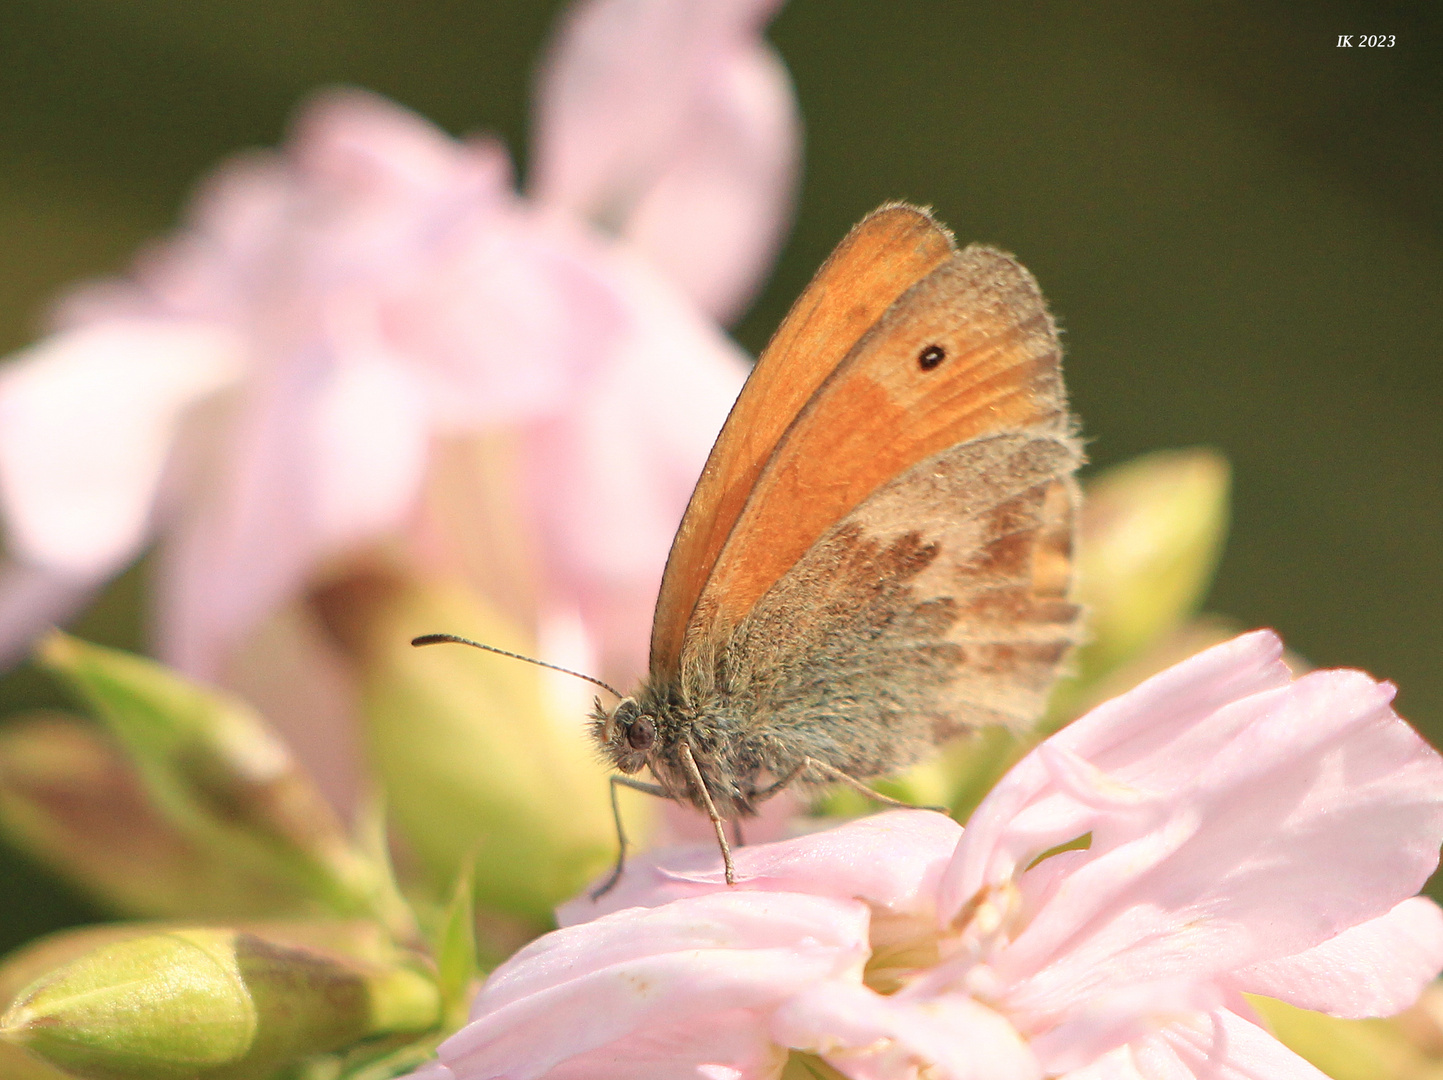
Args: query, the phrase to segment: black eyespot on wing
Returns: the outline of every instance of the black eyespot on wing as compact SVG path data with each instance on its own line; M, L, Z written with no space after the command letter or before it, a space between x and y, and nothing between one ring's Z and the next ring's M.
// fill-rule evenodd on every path
M946 352L940 345L932 344L922 349L918 357L918 362L921 369L925 371L933 370L941 364L946 357Z
M648 751L653 745L655 741L655 726L651 717L642 714L628 728L626 734L627 743L632 749L641 752Z

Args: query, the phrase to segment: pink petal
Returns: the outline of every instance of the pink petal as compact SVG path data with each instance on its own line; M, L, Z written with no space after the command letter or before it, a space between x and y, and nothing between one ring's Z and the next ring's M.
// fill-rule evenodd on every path
M36 568L17 563L0 561L0 670L4 670L20 659L38 635L51 626L60 623L80 610L95 592L99 583L92 579L73 577L50 570Z
M1242 719L1217 718L1219 708L1265 689L1286 686L1292 677L1281 660L1282 644L1270 631L1257 631L1213 647L1149 679L1128 692L1101 705L1048 740L1116 778L1150 791L1167 791L1186 783L1198 764L1230 740ZM1051 764L1035 751L1011 770L968 819L967 836L944 883L941 904L943 918L949 918L986 883L1004 880L1044 850L1087 832L1091 812L1073 799L1055 794ZM1030 811L1035 823L1017 820Z
M441 1062L437 1061L428 1063L412 1073L398 1080L457 1080L454 1073Z
M1297 1006L1346 1018L1388 1016L1407 1008L1443 969L1443 913L1434 902L1421 896L1402 901L1386 914L1349 929L1305 952L1261 963L1236 973L1233 984L1242 991L1274 997Z
M740 848L733 852L739 880L734 887L726 886L714 844L677 850L650 852L630 861L622 881L598 902L585 894L558 909L558 920L564 926L585 922L624 908L657 907L681 898L717 893L770 892L801 893L865 901L872 906L899 913L930 915L935 886L961 835L961 828L950 818L932 811L904 810L878 814L790 840Z
M226 331L191 323L131 320L62 332L24 351L0 372L0 501L11 551L22 561L77 578L102 579L133 559L147 538L163 472L182 418L195 403L229 385L239 373L240 347Z
M1323 1073L1287 1048L1261 1028L1226 1010L1219 1010L1208 1027L1172 1025L1150 1041L1155 1048L1143 1049L1138 1055L1147 1077L1152 1060L1165 1060L1164 1042L1180 1063L1191 1069L1191 1076L1204 1080L1325 1080Z
M528 486L552 599L578 608L590 637L602 647L602 674L628 685L645 671L650 626L662 568L691 490L748 370L744 354L644 263L612 251L603 265L621 320L615 333L591 343L585 370L552 405L552 412L527 427L525 455Z
M407 225L418 212L433 213L440 208L420 206L422 199L439 199L443 204L483 202L501 197L512 181L505 155L493 143L459 143L420 115L376 94L353 88L323 90L305 103L295 118L286 151L300 174L321 199L352 216L365 211L378 224Z
M1138 835L1136 817L1096 815L1089 855L1053 892L1025 930L994 963L999 979L1015 987L1007 996L1012 1010L1043 1017L1098 993L1099 987L1160 978L1210 978L1234 969L1311 948L1351 926L1375 918L1418 889L1434 867L1443 826L1443 761L1386 706L1393 690L1353 671L1314 672L1286 689L1262 692L1222 710L1249 718L1240 729L1226 716L1218 721L1236 731L1230 743L1201 765L1192 786L1176 792L1172 817Z
M1058 1080L1198 1080L1173 1054L1168 1060L1149 1062L1150 1070L1145 1076L1138 1061L1139 1053L1133 1046L1124 1046L1112 1051L1096 1061L1062 1075Z
M426 436L424 411L409 379L379 353L339 329L255 379L225 448L231 471L192 492L185 516L164 549L159 594L162 655L173 665L200 678L217 678L222 672L224 655L269 612L293 595L317 563L342 551L345 546L399 525L419 486Z
M1111 987L1087 999L1066 1021L1032 1038L1029 1043L1049 1076L1066 1073L1103 1057L1125 1044L1143 1041L1170 1024L1190 1024L1222 1007L1224 994L1208 984L1177 980L1162 982L1141 982Z
M776 254L791 217L800 168L801 125L788 75L780 58L769 48L739 51L719 68L715 82L701 99L667 170L658 175L625 222L622 234L648 256L705 311L724 323L739 315L753 297Z
M1171 1025L1154 1035L1118 1049L1085 1066L1062 1074L1059 1080L1328 1080L1323 1074L1257 1026L1223 1009L1193 1023Z
M535 138L535 191L538 201L620 229L661 262L709 313L731 315L749 296L773 252L790 207L796 177L800 126L786 71L760 35L778 0L707 0L703 2L595 0L572 8L541 71Z
M628 909L585 924L565 928L532 943L494 972L472 1006L473 1021L439 1048L441 1059L465 1080L505 1076L510 1080L529 1080L578 1055L607 1046L640 1030L703 1024L719 1011L769 1007L817 981L838 978L858 981L867 954L868 911L861 903L793 894L724 893L680 900L659 909Z
M476 223L470 233L452 238L437 270L389 299L382 317L392 349L410 359L424 384L437 427L446 432L501 426L521 430L525 490L543 567L542 620L580 618L590 642L602 649L597 675L628 684L645 670L650 625L662 566L691 489L748 368L744 354L646 263L574 229L517 211ZM467 506L462 495L433 510L453 520L484 517L481 505Z
M480 216L451 230L432 253L430 265L383 295L380 321L390 347L410 363L426 388L439 431L458 433L499 424L520 424L550 415L570 401L591 373L606 362L629 317L604 269L605 251L601 245L562 229L546 226L526 214L510 213Z
M772 1028L776 1039L785 1045L823 1055L829 1063L854 1080L889 1080L924 1075L942 1080L1026 1080L1043 1076L1037 1061L1008 1020L968 997L955 994L915 1001L879 995L862 986L840 982L823 982L788 1000L773 1015Z
M729 1010L669 1027L651 1025L596 1050L573 1057L545 1073L545 1080L774 1080L785 1063L786 1051L771 1040L766 1024L751 1010Z
M368 355L359 347L334 373L316 401L309 434L315 463L314 545L321 553L335 552L399 528L420 487L427 454L429 417L415 380L394 361L382 355Z

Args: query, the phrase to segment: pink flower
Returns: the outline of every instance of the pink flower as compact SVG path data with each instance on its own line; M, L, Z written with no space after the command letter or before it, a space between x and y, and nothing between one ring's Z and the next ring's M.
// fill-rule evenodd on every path
M758 267L768 266L791 209L791 193L799 166L800 126L784 64L759 33L783 0L600 0L574 7L542 70L535 152L534 196L542 203L560 206L588 219L611 221L715 317L735 316L758 283Z
M1179 1080L1186 1077L1321 1078L1259 1026L1242 994L1263 994L1344 1017L1387 1015L1407 1006L1443 965L1443 911L1415 894L1436 864L1443 833L1443 761L1389 708L1393 688L1354 671L1322 671L1291 681L1274 634L1257 631L1197 655L1090 713L1040 746L1000 781L964 830L935 812L901 811L865 818L831 831L738 851L738 887L725 887L715 852L701 848L639 861L600 904L581 898L561 909L562 929L529 945L494 972L474 1003L471 1023L443 1045L429 1078L776 1078L791 1053L812 1054L856 1080L927 1077L978 1080Z
M505 151L489 140L455 141L406 110L359 91L323 93L304 108L283 151L248 154L224 166L197 195L180 233L144 255L128 278L83 289L59 308L56 331L0 369L0 500L9 559L0 563L0 657L14 656L43 624L66 616L158 536L156 626L161 656L192 675L234 681L237 653L263 622L360 549L384 542L431 567L467 574L501 611L545 639L549 626L579 627L593 670L624 680L640 671L660 568L693 481L746 371L745 358L710 317L737 309L764 272L788 215L800 130L784 69L760 35L773 4L724 0L591 0L572 11L541 75L533 197L513 193ZM502 550L526 550L540 567L507 564Z

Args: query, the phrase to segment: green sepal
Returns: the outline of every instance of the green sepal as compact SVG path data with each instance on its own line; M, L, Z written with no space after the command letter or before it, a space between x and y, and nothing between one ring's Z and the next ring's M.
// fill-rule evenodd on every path
M463 865L452 891L452 897L440 923L433 952L437 968L437 982L442 1001L445 1027L449 1030L456 1030L466 1022L469 1003L480 973L477 950L476 921L474 898L474 867L468 859Z
M778 1080L846 1080L845 1076L819 1057L794 1050L788 1056L780 1074Z

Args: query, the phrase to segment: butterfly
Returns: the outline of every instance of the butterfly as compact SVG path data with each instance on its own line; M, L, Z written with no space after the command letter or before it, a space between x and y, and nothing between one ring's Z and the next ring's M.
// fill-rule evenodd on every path
M872 794L862 781L912 765L944 739L982 725L1024 726L1036 719L1079 631L1080 608L1069 599L1080 445L1067 407L1057 332L1033 277L1009 255L981 245L958 250L950 233L923 209L891 203L870 214L841 242L797 301L756 364L715 443L671 547L656 606L648 674L636 691L609 710L597 704L592 731L619 784L693 805L711 818L730 884L736 877L723 823L754 815L762 802L793 784L845 783ZM627 848L618 813L619 860L601 895L620 878ZM646 767L656 783L633 778Z

